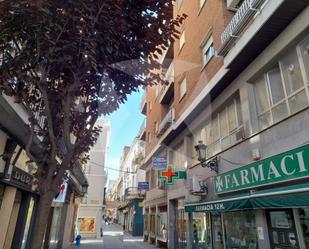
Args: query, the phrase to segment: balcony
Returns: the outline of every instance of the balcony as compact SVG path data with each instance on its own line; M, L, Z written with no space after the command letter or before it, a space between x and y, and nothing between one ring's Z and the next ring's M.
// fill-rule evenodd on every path
M129 187L125 189L124 200L128 200L139 199L144 198L145 194L145 190L141 190L136 187Z
M141 125L138 135L138 138L143 141L147 140L146 139L146 121L145 119Z
M158 128L157 135L158 136L159 136L163 135L165 131L169 128L175 119L175 109L173 108L171 108L161 122Z
M146 89L145 88L142 98L141 103L140 110L142 114L146 115L147 111L147 106L146 95L147 97L146 93Z
M162 88L161 92L160 101L159 99L160 104L164 105L168 105L174 97L174 65L172 61L169 66L166 72L165 78L169 83L168 85L164 85Z
M243 32L246 27L254 17L254 15L259 11L259 7L267 0L245 0L240 6L236 13L221 35L221 42L222 46L219 55L223 55L223 56L227 54L230 47L232 46L235 39L239 38L240 34Z

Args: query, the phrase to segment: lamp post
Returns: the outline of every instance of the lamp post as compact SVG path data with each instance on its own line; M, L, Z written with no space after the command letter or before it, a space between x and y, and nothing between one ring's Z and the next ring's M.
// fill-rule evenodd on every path
M199 140L197 145L194 146L196 151L198 155L198 160L203 168L207 167L208 168L209 168L217 173L218 173L218 166L217 157L212 158L212 159L207 162L206 161L206 153L207 145L203 144L203 141Z

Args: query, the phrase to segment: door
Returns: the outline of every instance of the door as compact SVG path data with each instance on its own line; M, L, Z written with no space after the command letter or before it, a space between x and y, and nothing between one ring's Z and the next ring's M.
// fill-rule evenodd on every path
M271 249L299 249L299 244L297 240L297 236L292 209L284 209L280 210L267 210L267 217Z

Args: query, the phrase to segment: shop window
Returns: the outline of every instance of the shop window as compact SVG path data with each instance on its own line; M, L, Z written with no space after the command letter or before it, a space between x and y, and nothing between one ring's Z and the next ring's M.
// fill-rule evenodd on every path
M32 216L34 208L35 202L32 196L31 198L27 214L26 222L23 237L22 242L21 249L25 249L28 241L28 237L30 229L31 221L33 216Z
M305 248L309 248L309 208L301 208L297 211L299 211L300 224L301 224L303 235L304 238Z
M149 231L153 234L155 234L156 231L155 226L155 214L151 214L150 217L150 230Z
M213 212L211 216L212 222L212 231L213 245L213 249L224 249L224 245L223 238L224 240L223 233L222 222L221 215L222 214L218 213Z
M167 210L160 212L157 216L157 222L158 226L157 227L157 231L158 239L164 241L164 242L167 241L167 235L168 225L167 227L168 221L168 217Z
M232 212L224 213L223 216L225 232L225 239L226 249L243 248L258 249L258 238L254 213L251 211L246 211L242 212Z
M255 84L255 95L257 112L258 114L259 128L263 129L307 107L309 102L308 89L308 80L305 79L308 61L308 42L309 38L308 37L303 41L296 48L290 49L279 61L274 67L256 80Z
M210 213L193 213L193 241L194 247L192 248L197 248L212 249L212 241L211 224Z
M177 204L176 221L176 235L178 239L178 246L176 246L176 248L181 249L186 249L187 247L187 240L186 242L187 236L187 213L185 213L184 208L184 199L180 199L182 200L178 200Z

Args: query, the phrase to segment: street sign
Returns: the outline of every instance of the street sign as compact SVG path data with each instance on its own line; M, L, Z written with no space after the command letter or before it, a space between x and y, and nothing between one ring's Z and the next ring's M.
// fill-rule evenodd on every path
M175 179L186 179L186 172L184 171L177 171L173 169L173 165L171 164L169 164L166 171L162 170L161 172L160 170L160 178L164 178L166 179L165 183L169 185L173 185Z
M167 169L167 158L162 156L156 156L152 157L152 168L155 170L163 170Z
M138 189L144 190L148 190L149 188L149 182L138 182Z

